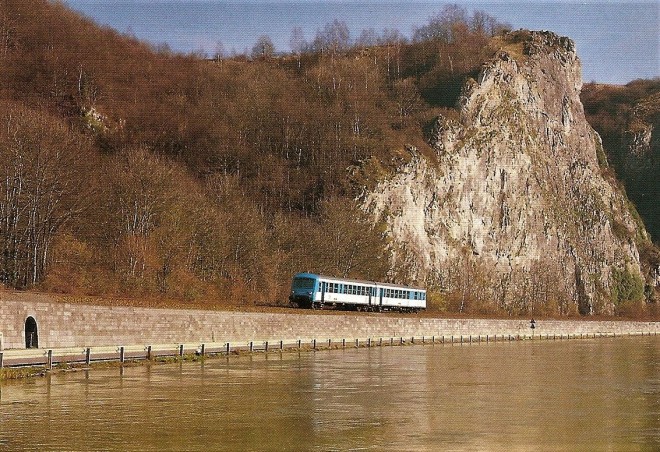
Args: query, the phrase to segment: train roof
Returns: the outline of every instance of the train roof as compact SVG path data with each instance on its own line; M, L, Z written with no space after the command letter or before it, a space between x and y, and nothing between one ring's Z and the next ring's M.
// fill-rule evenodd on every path
M394 288L405 289L409 289L425 291L426 289L422 287L397 284L373 281L362 280L343 278L323 275L311 273L304 272L294 275L294 278L300 277L317 278L328 280L335 282L360 284Z

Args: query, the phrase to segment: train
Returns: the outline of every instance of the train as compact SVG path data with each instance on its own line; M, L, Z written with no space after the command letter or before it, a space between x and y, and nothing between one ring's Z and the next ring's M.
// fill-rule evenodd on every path
M386 311L417 312L426 309L426 290L422 288L378 282L365 281L330 277L312 273L299 273L293 276L289 298L290 303L295 306L316 309L322 309L326 307L362 311Z

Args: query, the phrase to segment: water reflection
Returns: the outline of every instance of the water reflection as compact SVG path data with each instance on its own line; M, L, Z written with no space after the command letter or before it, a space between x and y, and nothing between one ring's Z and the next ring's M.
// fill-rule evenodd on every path
M256 355L238 358L207 360L203 363L186 363L62 373L30 381L6 382L0 385L0 449L135 450L343 450L534 449L656 449L660 444L660 340L654 337L551 342L538 342L348 349L329 352Z

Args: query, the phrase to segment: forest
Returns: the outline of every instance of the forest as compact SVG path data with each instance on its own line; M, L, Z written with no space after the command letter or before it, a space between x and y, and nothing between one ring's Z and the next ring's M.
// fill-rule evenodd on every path
M583 88L581 97L589 123L601 136L608 160L617 177L624 185L628 196L634 203L642 218L647 229L656 245L660 242L660 180L657 176L660 172L660 142L657 131L660 127L660 77L652 80L635 80L623 86L612 86L593 83L587 85Z
M343 22L332 21L308 44L292 29L292 53L278 55L267 36L256 37L251 55L205 57L173 53L165 46L153 46L99 25L53 1L0 0L0 248L0 282L5 288L37 290L71 295L179 301L214 306L276 305L286 303L291 275L302 270L347 277L418 284L425 281L392 281L401 276L390 274L387 242L381 225L375 225L353 202L362 190L393 171L408 155L403 148L410 143L433 158L423 134L439 113L451 118L464 80L477 74L482 60L491 53L488 39L510 28L482 12L469 13L457 5L447 6L417 29L410 41L395 30L365 30L354 40Z

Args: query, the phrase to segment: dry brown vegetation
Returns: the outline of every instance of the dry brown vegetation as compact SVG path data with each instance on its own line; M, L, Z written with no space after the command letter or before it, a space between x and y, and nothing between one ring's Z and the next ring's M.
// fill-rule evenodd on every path
M447 8L417 34L443 30L451 34L419 37L414 44L406 43L397 32L375 42L353 45L342 22L331 22L312 45L300 45L295 55L276 57L267 37L259 37L251 60L245 57L207 61L193 55L174 54L98 26L57 2L4 0L0 2L0 142L2 186L0 279L6 287L31 288L71 294L175 299L244 305L285 302L291 274L303 270L379 280L388 279L388 257L382 233L351 202L360 186L346 172L368 158L386 174L407 142L424 146L420 131L438 107L452 107L463 79L480 64L484 44L498 22L481 14L470 18L464 10Z
M412 43L392 31L377 38L365 33L353 43L339 22L330 23L310 46L299 42L295 54L276 56L264 36L258 38L252 55L209 60L158 49L83 18L60 3L41 0L0 0L0 248L0 284L8 288L33 289L79 296L103 296L111 299L175 300L174 304L241 306L285 303L292 273L305 271L376 280L404 278L388 269L388 249L380 227L374 225L352 202L363 186L390 172L405 157L404 146L411 143L426 153L423 131L439 111L451 115L465 78L473 76L488 53L487 40L507 27L481 12L470 16L461 7L447 7L418 30ZM432 309L451 310L471 297L467 293L442 295ZM476 304L466 311L481 312Z

